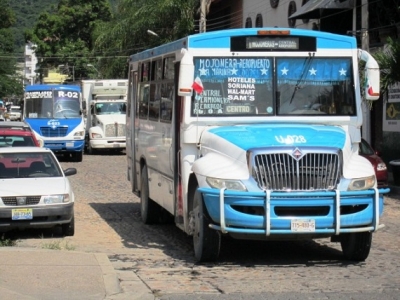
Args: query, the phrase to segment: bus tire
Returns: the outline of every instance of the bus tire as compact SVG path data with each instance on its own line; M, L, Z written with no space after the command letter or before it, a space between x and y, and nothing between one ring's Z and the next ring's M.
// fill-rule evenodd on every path
M144 166L142 170L141 177L140 203L141 211L141 219L144 224L152 224L157 223L160 219L161 211L161 207L155 202L149 198L149 192L148 175L147 166Z
M72 154L72 157L75 162L82 162L83 158L83 152L76 152Z
M340 239L341 247L344 255L346 259L356 261L364 261L368 256L370 251L372 240L372 232L356 232L358 233L353 233L341 234Z
M210 221L211 219L208 214L201 194L197 189L194 195L193 204L194 225L193 240L195 259L199 262L216 261L219 256L221 244L221 238L220 233L213 229L209 228Z

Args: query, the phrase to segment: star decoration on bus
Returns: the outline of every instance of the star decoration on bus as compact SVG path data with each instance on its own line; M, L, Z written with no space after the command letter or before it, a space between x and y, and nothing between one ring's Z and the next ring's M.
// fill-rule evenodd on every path
M287 74L289 70L288 69L287 70L285 66L281 71L282 73L282 75L287 75Z
M261 75L267 75L268 70L264 68L262 69L261 70Z
M232 68L234 69L231 69L232 74L230 75L237 75L238 70L236 68Z
M204 67L200 69L199 68L200 76L206 76L207 74L207 68L206 70Z
M339 70L340 76L346 76L346 72L348 72L342 68L343 69Z
M316 75L317 70L313 68L309 70L311 76L312 75Z

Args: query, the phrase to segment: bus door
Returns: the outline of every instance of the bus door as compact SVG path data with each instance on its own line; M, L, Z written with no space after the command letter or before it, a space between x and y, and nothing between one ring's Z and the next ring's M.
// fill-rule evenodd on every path
M126 150L128 169L129 174L128 175L130 180L132 191L138 191L138 185L137 176L136 163L135 138L134 125L136 121L135 115L135 111L137 95L137 91L136 91L138 75L137 71L132 70L131 82L129 82L129 85L126 118Z

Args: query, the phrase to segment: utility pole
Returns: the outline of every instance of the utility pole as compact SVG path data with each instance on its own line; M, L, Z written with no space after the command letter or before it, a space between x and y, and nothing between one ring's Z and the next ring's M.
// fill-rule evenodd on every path
M369 32L368 34L369 26L368 4L368 0L362 0L361 15L361 31L362 35L361 40L361 48L364 50L369 51ZM371 113L370 108L367 101L363 101L362 107L363 113L362 136L366 140L371 144ZM365 83L360 83L363 84Z
M206 32L206 4L207 0L201 0L200 7L200 17L199 28L199 32L202 33Z

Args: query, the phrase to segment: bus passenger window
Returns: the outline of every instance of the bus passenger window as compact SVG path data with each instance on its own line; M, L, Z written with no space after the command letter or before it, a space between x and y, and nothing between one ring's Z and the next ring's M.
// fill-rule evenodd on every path
M167 83L162 85L161 94L161 108L160 106L161 112L160 119L164 121L171 121L172 119L173 98L174 97L173 93L174 89L174 84L172 83Z
M139 97L138 106L139 117L145 119L147 119L148 115L149 97L149 84L145 84L140 86L140 93Z
M150 88L149 108L149 119L157 120L158 122L160 111L160 93L159 88L160 90L160 84L151 83Z

